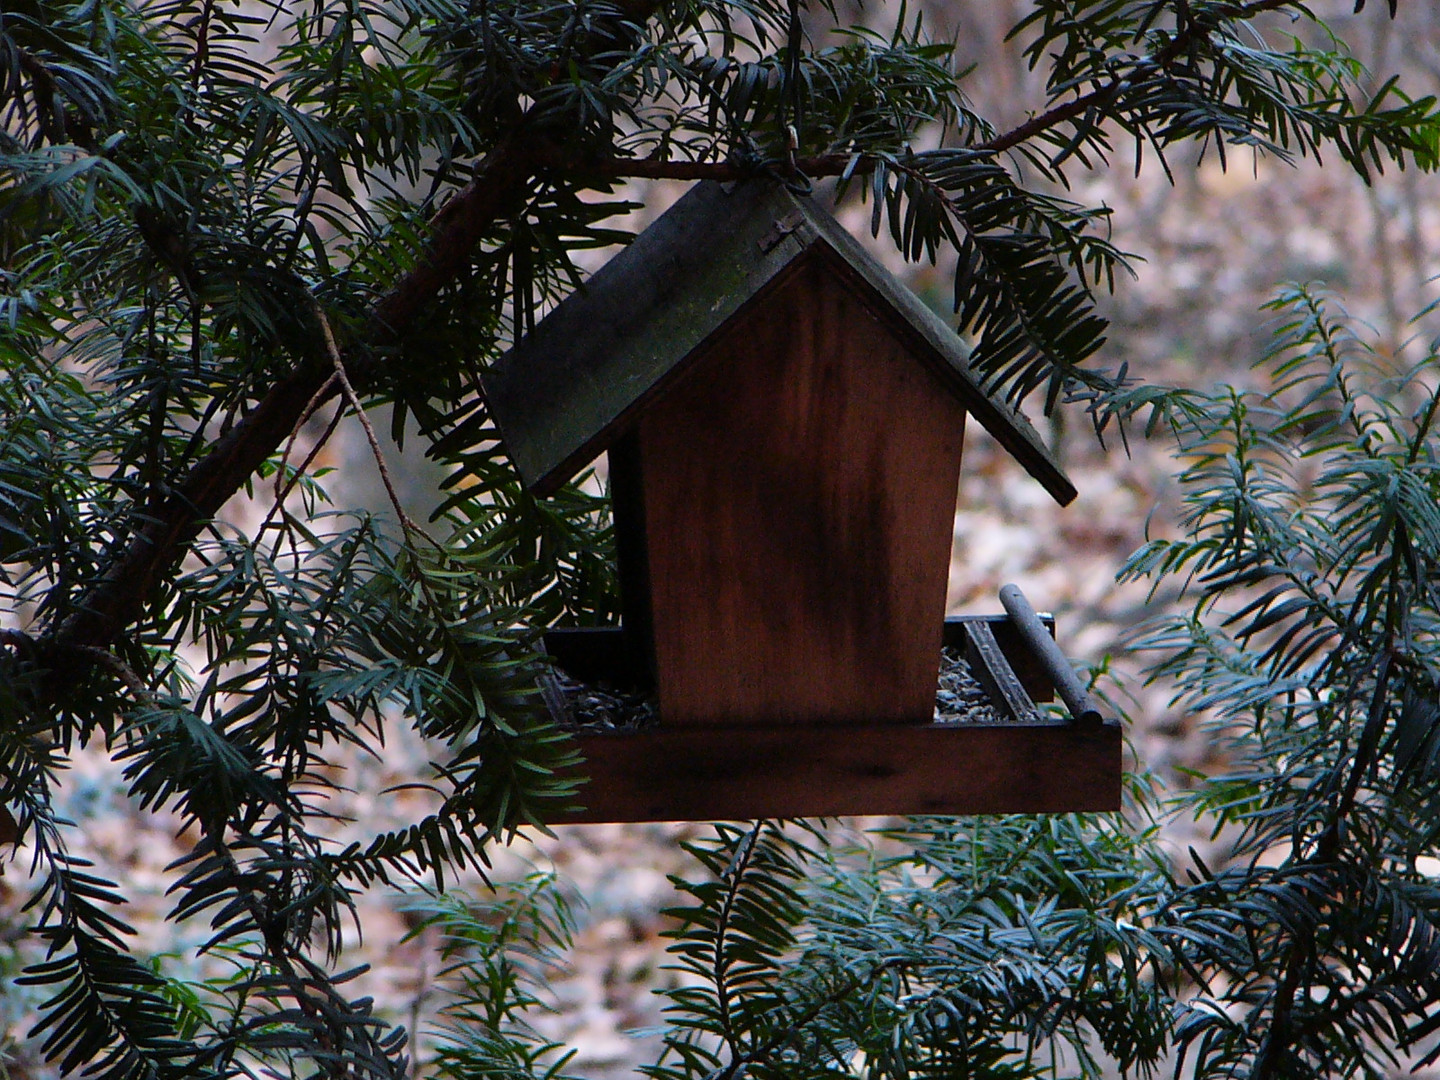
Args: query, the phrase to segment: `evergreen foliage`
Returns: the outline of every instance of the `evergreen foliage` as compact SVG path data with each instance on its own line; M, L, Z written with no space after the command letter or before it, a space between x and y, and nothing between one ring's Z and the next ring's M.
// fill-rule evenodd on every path
M1189 882L1171 897L1162 921L1184 931L1179 960L1206 991L1182 1013L1176 1035L1203 1075L1316 1076L1379 1075L1392 1053L1414 1049L1423 1065L1440 1059L1433 1002L1440 999L1440 881L1417 862L1436 850L1440 733L1437 569L1440 565L1440 444L1436 429L1440 341L1416 367L1397 374L1376 356L1331 297L1297 287L1271 304L1280 319L1273 346L1261 364L1272 386L1263 393L1223 390L1211 396L1176 393L1185 403L1170 413L1185 460L1186 539L1152 542L1131 557L1126 574L1183 578L1193 601L1187 613L1159 621L1136 644L1161 654L1153 677L1175 682L1186 705L1213 717L1214 739L1234 747L1235 772L1205 779L1187 806L1234 830L1233 865L1214 870L1197 863Z
M1436 513L1434 359L1394 387L1366 369L1366 352L1317 293L1285 296L1273 393L1214 395L1150 386L1102 367L1096 295L1126 263L1104 234L1106 212L1053 194L1073 171L1103 166L1123 148L1166 169L1174 146L1335 157L1360 173L1438 162L1436 102L1371 79L1318 24L1297 39L1284 19L1311 19L1297 0L1038 0L1016 30L1048 96L1022 126L1002 131L969 108L949 51L905 13L889 37L853 27L820 39L835 10L807 11L773 0L163 0L6 1L0 22L0 596L0 797L37 869L31 931L46 953L23 977L47 995L32 1035L59 1069L114 1080L254 1074L401 1077L405 1040L333 971L342 928L363 889L486 864L488 848L574 797L555 771L575 753L538 704L536 634L547 624L603 621L615 607L605 503L575 488L539 503L518 487L486 417L476 373L579 279L572 253L624 239L607 225L622 179L770 176L801 188L827 176L872 205L874 226L914 260L956 252L955 311L981 376L1016 400L1085 401L1101 429L1142 415L1189 454L1190 538L1144 548L1127 572L1190 579L1194 610L1145 638L1247 766L1197 786L1192 805L1237 830L1239 862L1175 882L1141 835L1106 820L915 821L875 848L840 849L824 834L760 823L699 842L673 949L685 973L656 1080L789 1076L1016 1077L1147 1068L1178 1046L1202 1076L1352 1076L1435 1036L1437 892L1416 861L1436 848ZM121 761L137 809L174 811L199 839L172 871L173 921L204 923L234 976L198 988L177 983L131 954L119 887L71 853L54 794L70 755L88 745ZM533 966L566 939L565 913L541 884L482 909L437 900L464 981L438 1067L444 1075L560 1076L566 1058L524 1023L540 996ZM337 415L392 404L397 438L412 424L454 476L434 521L324 510L323 480L293 450L297 429L336 401ZM433 811L405 827L340 847L323 804L338 747L373 752L397 725L418 730L433 751ZM259 528L242 528L222 511L242 491L270 508Z

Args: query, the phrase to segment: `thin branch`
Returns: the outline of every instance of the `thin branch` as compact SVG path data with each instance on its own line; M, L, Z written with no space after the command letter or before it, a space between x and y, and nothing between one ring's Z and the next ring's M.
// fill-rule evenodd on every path
M391 343L403 334L435 296L467 266L474 248L506 210L519 205L528 192L536 167L541 140L523 134L527 125L522 121L519 133L506 138L477 165L471 181L438 209L430 225L430 240L421 259L374 305L362 341L371 347ZM359 349L353 350L366 361L359 369L352 362L351 369L359 383L369 381L378 365L373 358Z
M1010 130L974 146L977 151L1004 152L1049 130L1082 115L1091 108L1106 105L1132 85L1136 72L1166 69L1205 34L1192 17L1187 19L1164 48L1147 60L1139 61L1127 76L1117 75L1105 84L1062 104L1053 107ZM1257 0L1247 5L1242 5L1229 17L1233 21L1243 21L1267 12L1297 5L1295 0Z
M719 1080L730 1080L742 1066L745 1055L734 1022L728 973L731 963L728 939L731 919L752 860L759 837L767 824L764 820L755 822L739 847L722 879L726 881L726 893L718 916L714 938L712 975L720 1012L720 1021L724 1040L731 1054L731 1062L719 1073Z
M213 851L224 863L230 887L259 932L271 965L291 998L315 1031L313 1037L321 1056L335 1057L345 1043L342 1026L352 1013L351 1004L335 991L333 984L306 977L296 966L297 956L287 940L283 912L273 911L265 896L252 884L262 874L243 870L237 857L223 835L224 825L208 836ZM347 1076L351 1073L337 1071L329 1075Z
M755 177L756 173L754 166L745 166L729 161L699 161L611 158L583 165L580 170L588 179L645 179L731 182ZM872 154L836 153L812 157L795 159L795 169L806 176L816 178L842 175L854 162L856 172L866 172L876 159Z
M833 988L811 1003L789 1023L751 1050L732 1058L726 1065L711 1072L704 1080L723 1080L728 1077L746 1075L752 1065L778 1066L773 1056L799 1037L807 1026L817 1020L826 1010L851 998L859 990L870 985L889 972L906 968L915 963L912 958L891 956L877 963L863 976L849 973Z
M105 669L118 678L134 698L143 704L152 705L156 704L156 695L139 675L118 656L106 649L91 646L79 645L70 647L69 651L86 658L96 665Z
M275 502L278 507L283 502L335 429L336 421L332 421L325 434L308 453L304 461L292 474L288 482L285 481L285 469L301 430L336 386L337 376L332 374L310 399L291 431L281 456L275 479Z
M17 629L3 628L0 632L0 646L9 646L21 657L32 658L41 653L49 653L57 659L82 658L91 665L102 667L120 680L133 697L145 704L152 704L156 701L155 695L142 678L118 656L106 649L94 646L76 644L54 645L43 640L38 640Z
M1136 72L1165 70L1206 33L1192 17L1186 17L1168 44L1151 58L1139 60L1128 75L1117 75L1101 86L1037 114L1014 128L967 148L978 153L1002 153L1074 119L1096 107L1106 105L1133 85ZM754 170L729 162L706 162L611 159L594 167L598 174L612 178L734 181L754 175ZM840 175L856 161L857 154L837 153L796 160L797 171L813 178ZM1296 6L1295 0L1259 0L1241 7L1229 18L1239 22L1281 8ZM862 172L875 160L873 155L860 155L854 170Z
M326 348L334 367L334 378L339 382L346 400L354 411L366 435L382 481L402 527L412 537L418 535L435 548L441 547L429 534L412 519L405 509L395 486L379 442L358 395L347 374L342 357L328 320L318 301L312 299L314 313L321 328Z
M1346 822L1352 812L1363 777L1370 770L1383 730L1393 654L1393 642L1389 637L1379 656L1375 678L1376 682L1367 713L1367 717L1342 795L1308 863L1319 868L1330 864L1339 854ZM1290 943L1284 972L1275 990L1271 1024L1256 1060L1255 1080L1266 1080L1279 1074L1285 1053L1292 1044L1295 1007L1302 979L1314 951L1314 931L1307 925Z
M344 416L346 403L342 402L333 415L330 421L298 467L293 472L282 490L277 490L275 500L265 520L257 531L257 536L268 530L276 515L282 511L285 499L308 471L310 467L334 434ZM282 458L277 474L277 489L289 453L288 446L286 453Z

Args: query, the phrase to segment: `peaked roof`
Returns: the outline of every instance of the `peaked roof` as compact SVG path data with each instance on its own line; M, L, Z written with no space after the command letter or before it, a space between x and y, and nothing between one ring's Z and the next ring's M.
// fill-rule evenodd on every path
M981 424L1062 505L1074 499L1075 489L1028 421L1010 406L986 392L968 366L968 350L955 333L810 198L797 197L773 181L756 180L733 185L699 183L542 321L483 377L487 402L517 468L529 488L550 493L599 455L659 393L697 348L758 297L799 258L824 256L868 298L872 308L938 376Z

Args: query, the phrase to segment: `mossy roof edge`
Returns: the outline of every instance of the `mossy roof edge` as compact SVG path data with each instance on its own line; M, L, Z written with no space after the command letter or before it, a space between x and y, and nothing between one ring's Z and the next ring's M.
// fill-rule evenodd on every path
M1017 411L986 393L967 367L967 349L950 328L892 275L811 198L798 197L772 181L751 181L734 185L700 183L549 314L483 377L487 403L518 471L529 487L542 493L554 490L596 457L663 388L693 354L800 257L819 244L828 249L889 308L899 329L979 422L1063 505L1076 491L1031 425Z

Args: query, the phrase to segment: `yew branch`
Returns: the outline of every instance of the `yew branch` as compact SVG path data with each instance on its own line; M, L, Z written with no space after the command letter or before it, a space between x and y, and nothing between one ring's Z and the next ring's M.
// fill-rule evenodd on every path
M1165 47L1149 58L1138 63L1125 75L1118 74L1103 84L1035 115L1025 122L973 147L979 151L1003 152L1085 114L1088 110L1110 104L1134 84L1137 73L1163 70L1171 66L1209 32L1209 28L1187 18ZM1228 16L1232 21L1241 22L1270 11L1301 6L1294 0L1255 0L1251 3L1238 5Z
M138 615L145 600L178 562L203 527L286 440L307 408L313 408L338 389L324 385L336 369L328 362L305 365L277 381L250 411L214 442L53 634L57 645L107 648ZM344 351L344 365L359 393L373 386L380 370L376 351L400 338L439 293L463 269L475 247L508 207L524 195L537 172L568 165L571 176L604 179L633 178L738 180L754 173L738 163L616 159L595 163L567 162L523 123L478 165L471 181L435 214L423 258L374 304L358 337ZM1133 72L1051 108L1008 132L972 147L978 151L1000 153L1050 130L1123 93ZM865 172L875 159L840 152L796 161L799 171L810 177L841 175L848 169ZM1152 69L1167 67L1193 46L1206 29L1188 21L1146 65ZM1235 9L1235 20L1294 5L1296 0L1256 0ZM652 5L640 2L636 14L648 17Z
M301 367L278 381L252 409L214 442L95 585L54 633L57 645L108 647L139 614L145 600L182 557L202 528L286 440L304 411L339 388L322 389L335 371L328 357L322 362ZM425 252L419 263L374 304L363 334L347 349L346 365L357 388L362 390L374 384L380 368L374 351L402 336L446 284L454 279L481 238L509 206L527 190L533 175L532 154L517 137L501 143L476 169L472 181L437 212Z

